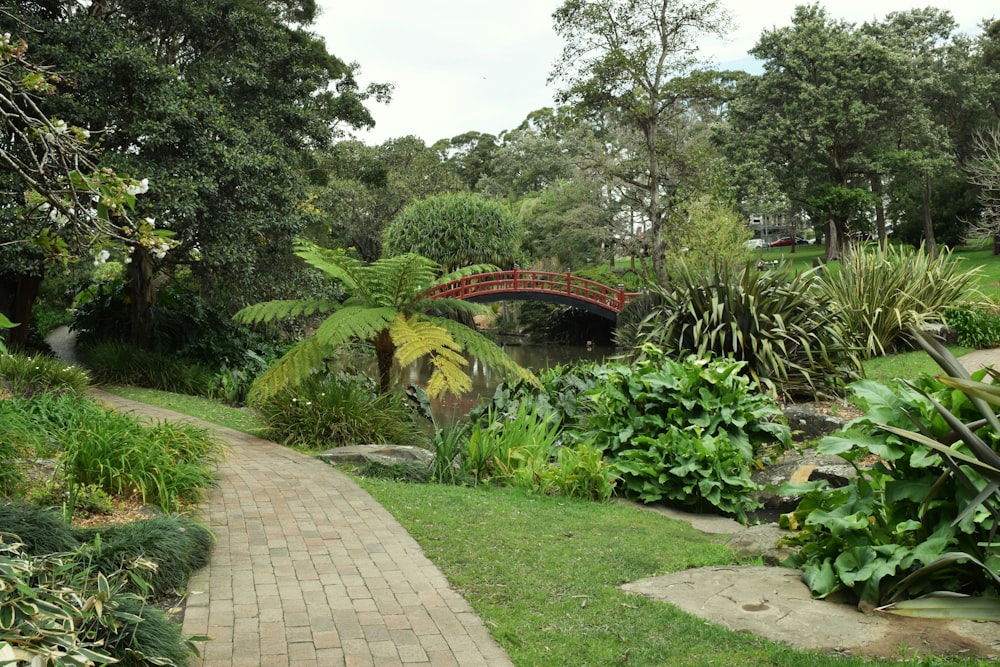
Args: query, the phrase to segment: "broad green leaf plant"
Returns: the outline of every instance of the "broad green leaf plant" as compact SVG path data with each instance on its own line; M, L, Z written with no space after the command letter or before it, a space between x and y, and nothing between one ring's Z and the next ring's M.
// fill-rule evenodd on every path
M1000 520L1000 423L994 409L1000 402L999 372L982 370L971 375L938 341L918 329L909 332L946 372L941 376L899 382L892 387L865 380L851 387L867 414L850 423L844 432L823 438L817 448L818 453L841 456L857 468L858 478L844 488L830 488L825 481L783 486L782 495L804 495L797 509L781 518L786 526L798 531L792 541L802 548L784 564L803 569L803 580L818 598L844 588L854 592L862 609L883 608L910 614L988 618L1000 617L1000 554L996 535ZM923 594L933 600L912 604L904 599Z
M534 376L511 360L497 345L473 329L447 316L457 314L477 315L487 313L486 306L455 299L428 298L429 289L471 274L495 270L491 265L473 265L439 276L439 266L428 258L411 253L386 258L367 264L340 251L323 248L302 239L297 245L295 254L311 266L339 282L348 296L343 301L306 299L269 301L244 308L235 315L236 319L248 324L319 313L330 313L312 334L294 346L256 381L250 395L250 401L266 398L289 384L296 384L324 368L326 359L340 346L359 341L373 348L377 362L379 389L384 392L389 390L391 369L394 362L406 366L424 357L428 357L433 368L426 390L431 398L447 393L460 394L472 388L464 352L476 356L479 360L512 376L534 382Z

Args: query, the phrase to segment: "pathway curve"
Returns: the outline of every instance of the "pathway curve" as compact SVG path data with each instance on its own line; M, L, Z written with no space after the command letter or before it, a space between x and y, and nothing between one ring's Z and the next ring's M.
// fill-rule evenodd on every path
M117 409L157 420L184 420L211 429L230 446L218 480L205 506L205 517L217 539L210 563L190 579L183 628L185 635L207 635L213 639L199 646L203 659L193 663L204 667L389 665L512 665L468 603L452 587L403 527L366 492L342 472L309 457L253 436L95 390L95 398Z

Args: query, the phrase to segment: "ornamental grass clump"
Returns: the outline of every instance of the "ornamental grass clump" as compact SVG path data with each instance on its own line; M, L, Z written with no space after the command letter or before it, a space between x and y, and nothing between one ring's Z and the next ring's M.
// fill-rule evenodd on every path
M979 269L964 270L960 260L944 249L937 257L931 257L922 246L916 250L907 246L889 245L885 247L875 246L859 248L841 260L839 270L826 272L817 286L818 296L838 315L850 340L864 358L886 355L916 345L911 330L924 328L927 324L946 322L948 309L984 303L986 298L976 289Z
M44 393L65 393L80 394L86 390L90 383L90 378L85 370L52 357L41 355L31 356L20 354L5 354L0 351L0 390L5 390L16 396L33 396Z
M653 286L649 297L636 306L647 308L642 318L636 313L626 314L627 327L618 341L638 351L644 343L652 344L676 359L692 354L700 358L729 358L741 362L740 372L774 392L794 396L813 396L819 393L836 393L860 370L860 364L838 316L814 291L819 277L812 271L795 274L787 267L771 271L760 271L748 264L738 270L720 263L710 271L695 271L681 264L667 286Z

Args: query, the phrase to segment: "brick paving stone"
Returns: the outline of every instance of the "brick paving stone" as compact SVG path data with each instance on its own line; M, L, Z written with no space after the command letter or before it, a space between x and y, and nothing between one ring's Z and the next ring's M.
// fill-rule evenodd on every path
M152 419L191 422L212 430L228 444L227 459L218 471L219 485L210 492L203 516L217 537L210 563L191 577L183 632L208 636L213 639L198 646L203 657L191 661L192 667L258 667L265 665L355 666L430 665L434 667L505 666L511 662L469 606L393 517L347 476L314 459L251 436L95 390L97 399L118 409Z

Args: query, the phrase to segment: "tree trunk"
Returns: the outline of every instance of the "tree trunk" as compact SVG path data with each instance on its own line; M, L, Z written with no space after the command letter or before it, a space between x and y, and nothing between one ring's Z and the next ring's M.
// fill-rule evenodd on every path
M30 336L30 323L33 306L38 294L43 277L39 276L16 274L5 274L0 281L0 311L12 322L19 325L8 330L8 340L12 349L26 349Z
M872 191L875 196L876 227L879 246L885 248L887 240L883 185L881 175L876 173L871 176L871 185Z
M930 204L931 198L931 189L929 174L925 176L925 184L922 201L923 213L924 232L926 247L926 251L930 257L937 258L937 250L936 243L932 221Z
M140 246L135 246L131 256L131 261L127 266L127 292L129 299L129 314L130 340L131 344L142 349L150 349L153 341L153 330L152 311L155 301L155 291L153 283L153 269L152 258L148 250Z
M379 391L386 394L390 388L391 371L395 347L390 335L388 329L384 329L374 338L374 345L376 356L378 376Z
M993 237L993 256L1000 256L1000 234L995 234Z
M827 261L838 261L841 257L841 235L839 226L834 220L830 220L825 223L826 247L826 257Z

